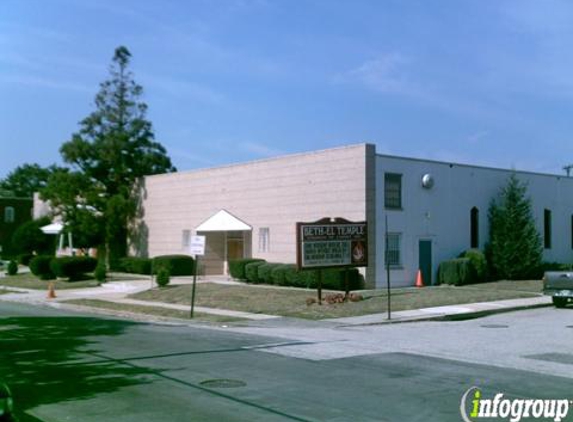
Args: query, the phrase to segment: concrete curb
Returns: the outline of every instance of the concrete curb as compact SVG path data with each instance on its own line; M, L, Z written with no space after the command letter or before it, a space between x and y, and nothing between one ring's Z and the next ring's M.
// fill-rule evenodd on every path
M480 318L492 315L520 311L524 310L535 309L554 306L551 304L534 304L532 305L528 305L504 308L453 314L429 315L416 317L418 316L402 318L398 317L394 319L375 322L371 322L348 324L342 324L337 327L341 328L384 325L393 324L401 324L419 322L429 322L433 321L440 322L454 322ZM323 321L336 322L336 319L323 320Z

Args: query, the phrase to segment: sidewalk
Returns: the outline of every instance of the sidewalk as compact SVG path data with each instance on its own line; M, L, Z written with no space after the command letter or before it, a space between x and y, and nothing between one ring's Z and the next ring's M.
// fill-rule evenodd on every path
M387 313L372 314L361 316L320 320L316 322L334 323L346 326L356 326L434 320L458 320L474 318L496 313L507 312L549 306L553 305L550 297L541 296L539 297L507 300L435 307L392 312L390 320ZM127 296L152 288L150 279L115 281L108 282L98 287L66 290L58 290L56 299L48 299L45 291L0 286L1 289L17 292L0 295L0 300L32 304L44 306L71 307L77 308L80 306L61 303L68 300L77 299L93 299L125 304L165 308L185 311L189 311L189 305L184 305L131 299ZM234 317L255 321L285 319L279 316L195 306L196 312L201 313ZM225 277L209 277L209 280L203 278L199 279L199 283L209 282L229 285L240 284ZM174 279L172 284L192 284L192 277ZM113 315L113 310L108 312Z

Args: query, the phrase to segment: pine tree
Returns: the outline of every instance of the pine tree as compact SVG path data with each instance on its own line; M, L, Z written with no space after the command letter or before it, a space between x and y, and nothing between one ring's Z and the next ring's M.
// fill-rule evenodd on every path
M66 173L62 172L52 179L61 186L67 177L74 180L74 186L82 186L82 192L75 197L62 198L61 189L52 189L49 184L43 196L55 203L66 207L70 212L77 203L85 209L93 210L105 226L101 228L110 260L113 261L127 254L128 225L135 212L134 184L143 176L175 171L164 147L155 141L151 122L146 119L147 105L141 101L142 87L134 82L132 73L128 68L131 55L126 47L120 46L115 51L110 69L110 79L103 82L95 98L96 110L80 122L80 130L72 135L72 139L62 145L60 151L65 162L72 165L74 171Z
M532 213L530 198L526 197L527 185L519 181L516 175L512 174L508 180L507 185L500 191L498 202L492 201L489 210L489 225L490 237L488 247L488 256L492 273L496 278L514 280L534 277L541 263L542 257L542 246L540 234L537 230Z

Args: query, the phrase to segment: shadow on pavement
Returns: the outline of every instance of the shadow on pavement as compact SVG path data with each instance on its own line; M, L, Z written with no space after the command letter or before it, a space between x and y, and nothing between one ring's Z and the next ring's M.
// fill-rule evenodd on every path
M0 381L8 384L13 394L16 413L22 421L29 420L23 412L40 405L88 398L101 393L113 392L123 387L152 382L150 375L158 372L122 364L97 357L92 354L97 352L97 336L119 336L129 327L138 324L133 322L80 317L10 317L0 319Z

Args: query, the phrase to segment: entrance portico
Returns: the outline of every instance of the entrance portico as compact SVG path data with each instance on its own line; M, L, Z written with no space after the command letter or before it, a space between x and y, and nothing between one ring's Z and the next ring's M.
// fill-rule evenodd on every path
M228 261L234 259L238 259L251 256L251 237L252 227L225 210L220 210L195 228L195 232L199 235L206 235L206 240L205 255L201 260L202 271L204 275L219 275L228 273Z

